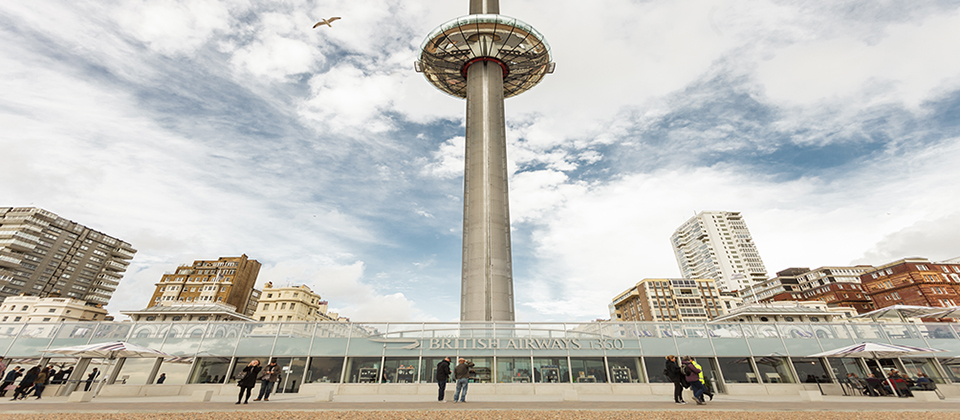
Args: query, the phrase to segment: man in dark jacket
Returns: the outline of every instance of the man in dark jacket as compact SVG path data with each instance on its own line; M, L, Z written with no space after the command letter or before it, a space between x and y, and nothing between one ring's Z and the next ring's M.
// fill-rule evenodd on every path
M445 388L448 381L451 372L450 367L450 357L445 357L442 361L438 363L436 371L436 379L439 387L438 400L439 402L444 403L445 392Z
M458 364L454 370L456 382L456 389L454 399L454 403L459 402L464 403L467 391L470 374L470 370L475 364L463 358L458 358Z
M3 380L2 386L0 386L0 397L4 397L6 394L6 388L14 384L19 377L23 375L21 366L17 366L9 371L6 375Z
M687 404L682 398L682 393L684 388L682 372L676 361L676 357L674 355L666 356L665 370L664 374L673 382L675 387L674 394L675 404Z
M275 382L278 380L282 369L277 365L276 360L272 360L263 370L260 375L261 383L261 387L259 395L254 401L269 401L269 397Z

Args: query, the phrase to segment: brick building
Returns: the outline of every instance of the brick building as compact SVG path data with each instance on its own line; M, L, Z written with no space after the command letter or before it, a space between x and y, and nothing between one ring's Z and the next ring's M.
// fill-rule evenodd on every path
M225 304L236 308L237 312L250 317L256 309L261 291L254 289L261 265L257 260L250 260L245 254L239 257L221 257L217 260L195 260L192 265L184 265L177 268L175 272L163 275L148 303L148 307L159 306L170 306L174 304Z
M864 292L871 298L877 309L898 304L907 305L948 307L960 305L960 261L936 263L924 258L906 258L883 265L864 273L860 277Z

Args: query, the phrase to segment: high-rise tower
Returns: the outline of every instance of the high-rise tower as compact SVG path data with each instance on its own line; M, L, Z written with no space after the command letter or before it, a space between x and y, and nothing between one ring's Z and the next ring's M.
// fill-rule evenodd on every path
M499 0L470 0L470 15L455 19L442 25L430 33L421 47L420 59L416 64L417 71L423 72L429 81L441 90L451 95L466 99L463 250L461 298L461 321L515 321L514 309L504 108L504 98L517 95L533 87L553 69L550 50L543 36L530 26L516 19L499 15Z
M670 238L682 276L689 279L702 278L714 279L721 291L735 291L743 289L766 280L767 273L750 233L739 212L701 212L680 226Z

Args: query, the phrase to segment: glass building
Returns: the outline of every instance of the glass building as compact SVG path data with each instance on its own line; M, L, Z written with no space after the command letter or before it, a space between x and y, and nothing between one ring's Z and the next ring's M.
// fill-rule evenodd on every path
M311 392L328 389L335 393L354 387L377 384L377 393L403 392L382 384L398 386L433 383L436 364L445 357L466 357L475 363L472 381L491 386L530 386L548 389L582 389L586 387L619 387L615 392L648 393L658 384L669 386L663 374L665 355L693 355L703 368L708 384L718 392L734 394L781 393L812 386L837 395L843 392L837 381L852 372L863 378L879 366L898 369L913 376L920 370L938 384L960 383L960 325L945 323L911 324L846 323L838 324L816 323L482 323L232 323L88 322L82 323L0 324L0 348L9 365L52 364L59 369L75 366L71 379L80 380L95 366L110 372L104 392L117 387L153 384L159 372L165 373L164 386L180 385L179 394L188 394L200 387L220 384L233 393L236 374L253 359L275 359L283 370L277 393ZM131 359L112 361L45 356L44 350L112 341L126 341L162 351L173 356L165 359ZM864 341L891 343L942 349L947 351L893 359L811 358L807 356ZM424 388L425 395L436 395L434 386ZM615 388L597 388L601 394Z

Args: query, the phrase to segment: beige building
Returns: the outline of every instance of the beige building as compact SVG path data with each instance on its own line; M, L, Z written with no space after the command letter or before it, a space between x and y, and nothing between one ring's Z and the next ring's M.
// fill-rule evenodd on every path
M820 301L785 301L754 304L748 304L731 311L727 314L716 318L714 322L724 322L737 323L741 322L754 323L760 323L769 322L773 323L794 322L810 323L825 322L845 322L858 315L854 308L840 307L829 307L827 303Z
M729 309L736 306L734 298L720 293L713 279L645 279L615 297L610 307L612 321L654 321L705 322L723 314Z
M119 284L124 272L137 251L128 243L89 228L42 209L31 207L0 207L0 300L14 296L24 295L43 297L60 296L106 306Z
M250 316L256 309L260 292L254 288L261 265L255 260L250 260L245 254L238 257L221 257L217 260L198 260L189 265L183 265L177 268L175 272L163 275L148 303L148 307L161 306L170 306L176 304L196 305L213 304L224 304L236 308L241 315Z
M305 285L286 287L274 287L272 282L267 282L261 294L258 307L253 315L254 320L270 322L275 321L337 321L339 317L337 313L328 313L328 302L321 299L321 296L315 293Z
M58 297L12 296L5 299L0 305L0 322L11 323L38 323L92 321L104 321L109 312L100 305L88 303L78 299Z

